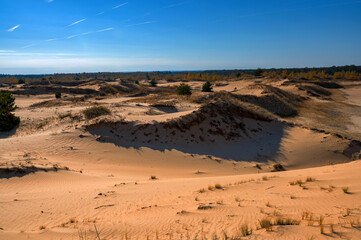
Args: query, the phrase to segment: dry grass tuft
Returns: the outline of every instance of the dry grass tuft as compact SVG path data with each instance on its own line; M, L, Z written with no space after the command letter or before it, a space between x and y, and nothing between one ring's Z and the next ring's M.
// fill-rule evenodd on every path
M241 236L244 237L251 235L253 231L251 228L249 228L248 224L244 223L246 224L242 224L241 229Z
M266 229L266 231L272 231L272 224L270 220L266 218L264 218L259 221L260 227Z
M83 113L87 119L91 119L104 115L110 115L111 113L111 112L107 107L103 106L95 106L88 108L83 111Z
M343 187L342 189L345 194L348 194L349 192L349 187Z
M317 179L311 177L307 177L306 180L306 182L313 182Z

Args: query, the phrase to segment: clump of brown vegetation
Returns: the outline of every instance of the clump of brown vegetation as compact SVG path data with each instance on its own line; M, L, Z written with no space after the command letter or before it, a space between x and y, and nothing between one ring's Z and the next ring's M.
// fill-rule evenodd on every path
M83 111L83 113L87 119L91 119L104 115L110 115L111 113L111 112L107 107L103 106L95 106L88 108Z

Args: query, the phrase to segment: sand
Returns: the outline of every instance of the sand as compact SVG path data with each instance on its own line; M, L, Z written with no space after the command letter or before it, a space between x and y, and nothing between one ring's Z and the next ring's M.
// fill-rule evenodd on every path
M239 137L226 139L224 135L212 133L203 141L185 141L200 133L200 127L211 129L211 120L221 121L223 116L212 117L206 114L206 119L190 127L167 137L168 130L161 127L172 119L184 124L183 120L198 113L203 105L190 100L174 97L175 106L172 111L153 107L149 101L145 102L136 97L116 96L50 107L30 108L32 104L53 99L51 95L29 96L16 96L19 108L15 113L23 119L22 125L14 132L0 135L0 239L96 239L95 227L100 233L100 239L188 239L210 239L214 236L241 236L241 226L247 224L253 234L243 239L361 239L361 193L361 160L353 160L343 153L351 146L350 139L339 136L328 129L311 129L314 119L302 116L287 118L278 117L270 121L261 120L254 117L237 117L237 124L244 124ZM230 82L214 88L215 92L226 91L241 95L263 96L262 89L248 80ZM112 110L112 115L86 121L80 112L95 103L107 106ZM257 80L307 98L308 103L336 104L330 101L308 96L294 86L282 86L283 81L266 80ZM353 85L333 93L338 104L350 104L357 100ZM260 226L262 218L272 221L290 219L297 225L275 225L268 231ZM354 124L344 131L360 132L359 116L350 116ZM275 163L281 163L286 171L272 172ZM234 120L218 125L224 133ZM324 218L322 235L319 223L320 215ZM159 132L146 133L155 126L159 126ZM61 118L57 116L71 112L72 117ZM352 146L357 152L358 146L356 141ZM39 127L45 119L49 122ZM200 87L200 82L194 82L195 86ZM345 90L349 95L342 98ZM301 184L292 184L299 179Z

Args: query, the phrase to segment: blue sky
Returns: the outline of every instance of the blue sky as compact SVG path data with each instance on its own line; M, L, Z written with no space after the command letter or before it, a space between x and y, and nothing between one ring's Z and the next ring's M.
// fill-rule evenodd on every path
M354 64L361 65L361 1L342 0L180 0L0 0L0 73L43 73L66 72L129 71L186 70L253 68L324 66Z

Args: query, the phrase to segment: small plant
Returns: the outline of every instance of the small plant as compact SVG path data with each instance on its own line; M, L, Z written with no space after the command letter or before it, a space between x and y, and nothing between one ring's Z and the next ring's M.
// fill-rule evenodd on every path
M156 87L157 85L157 81L153 78L150 82L150 84L152 87Z
M156 176L152 175L151 177L150 175L150 180L157 180L158 178Z
M192 94L191 87L187 84L181 83L183 84L180 84L177 88L176 93L179 95L190 95Z
M349 187L343 187L342 189L345 194L348 194L349 192Z
M62 95L60 91L56 91L55 94L56 99L60 99Z
M244 237L251 235L253 230L250 228L249 228L248 224L244 223L246 224L242 224L241 229L241 236Z
M306 182L314 182L315 180L315 178L309 177L307 177L306 180Z
M270 220L266 218L264 218L259 221L260 227L266 229L266 231L272 231L272 224Z
M207 81L207 82L203 84L202 88L202 92L212 92L212 88L213 89L211 82L210 84L210 81Z
M46 228L46 226L43 225L38 228L41 230L47 229Z
M214 186L209 185L208 188L208 190L213 191L215 189Z
M107 115L111 114L111 111L107 108L103 106L95 106L88 108L83 111L83 113L87 119L92 119L103 115Z
M197 191L200 193L204 193L206 191L205 188L202 188Z
M280 217L276 219L274 223L274 225L299 225L300 223L301 222L293 219L287 218L285 219Z
M303 183L301 179L300 179L296 181L296 185L297 183L301 188Z
M346 214L348 217L351 213L351 211L348 207L346 210Z
M291 194L290 199L296 199L296 197L292 195Z
M320 227L320 233L323 234L324 234L324 226L323 221L324 223L324 219L323 215L321 215L318 222Z
M59 119L63 119L68 117L72 117L72 115L69 111L69 113L60 114L58 115Z
M271 208L271 205L268 201L266 204L267 207Z
M221 184L215 184L214 188L215 186L215 189L222 189L223 188Z
M195 201L199 201L199 198L197 197L195 197Z
M330 231L332 234L335 233L334 228L334 224L330 224Z
M268 177L267 176L263 176L262 179L263 181L267 181L268 179Z
M261 170L262 169L260 165L258 163L253 167L260 169Z
M278 163L279 164L275 164L274 163L272 172L285 171L285 169L282 165Z

